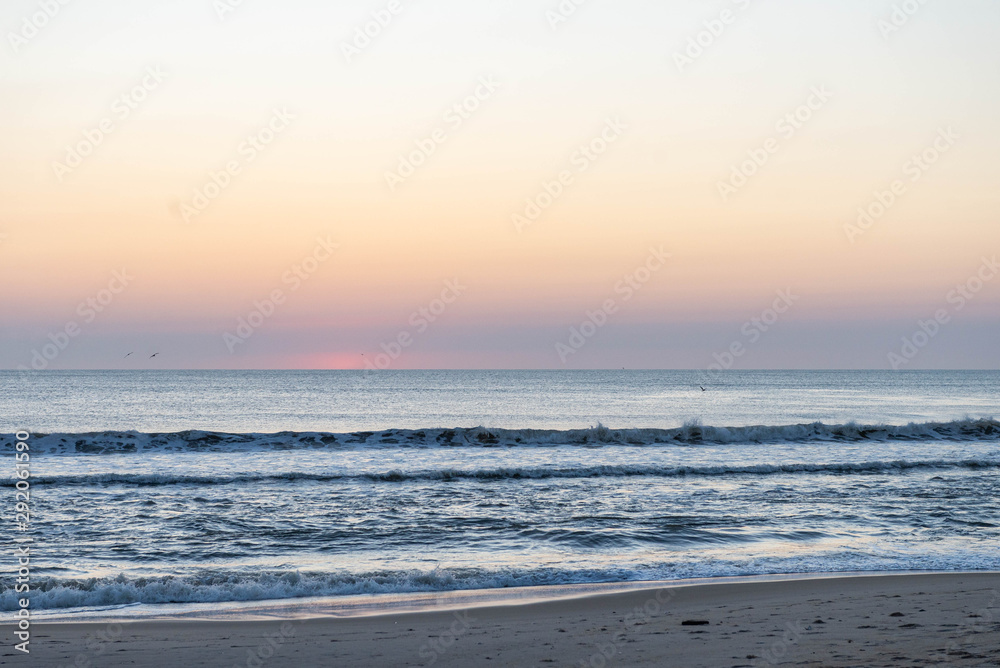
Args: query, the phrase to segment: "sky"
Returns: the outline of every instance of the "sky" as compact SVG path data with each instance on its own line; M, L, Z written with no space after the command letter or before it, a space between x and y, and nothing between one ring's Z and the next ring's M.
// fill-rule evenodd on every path
M353 2L234 0L108 0L99 3L8 0L0 11L0 368L344 368L998 368L1000 172L1000 4L986 0L943 2L736 0L702 2L629 0L384 0Z

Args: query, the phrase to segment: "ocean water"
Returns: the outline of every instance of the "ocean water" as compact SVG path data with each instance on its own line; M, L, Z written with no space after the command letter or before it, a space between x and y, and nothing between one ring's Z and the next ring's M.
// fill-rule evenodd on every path
M11 474L6 496L13 507L14 431L31 431L32 608L69 613L120 606L272 600L547 585L831 571L1000 570L1000 410L1000 372L729 372L707 380L697 371L623 371L147 372L0 372L0 440ZM13 610L17 599L8 578L0 592L0 609ZM0 531L5 545L16 535L9 522Z

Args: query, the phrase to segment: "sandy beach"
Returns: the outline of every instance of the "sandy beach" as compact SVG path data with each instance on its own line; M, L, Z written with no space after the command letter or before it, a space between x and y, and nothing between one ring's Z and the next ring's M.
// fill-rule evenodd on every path
M1000 1L600 2L573 0L304 2L5 0L0 7L11 67L0 72L4 141L0 177L0 461L5 564L0 582L0 668L623 667L1000 667L1000 159Z
M1000 573L902 575L712 584L660 588L532 603L357 617L231 622L198 620L43 624L34 625L30 657L5 646L0 664L44 666L251 666L609 666L930 666L1000 666Z

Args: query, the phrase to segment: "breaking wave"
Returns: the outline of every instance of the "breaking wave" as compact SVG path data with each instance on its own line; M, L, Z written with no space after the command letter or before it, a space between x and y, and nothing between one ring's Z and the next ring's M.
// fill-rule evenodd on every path
M46 610L129 606L138 604L215 603L251 601L271 601L314 597L431 592L570 584L625 582L730 576L832 572L931 570L954 571L995 570L1000 567L1000 558L992 551L950 557L927 555L922 557L890 556L839 553L765 560L749 559L721 559L708 563L664 562L637 568L616 567L563 570L557 567L489 569L471 568L369 572L365 573L333 572L223 570L176 576L132 577L121 574L113 577L78 579L46 577L33 581L31 600L32 609ZM6 587L0 591L0 611L18 610L18 593Z
M520 467L480 469L452 469L343 474L292 472L268 474L251 473L228 476L210 476L145 473L107 473L32 477L33 485L124 485L147 486L185 485L220 485L252 483L310 481L316 482L357 480L388 483L414 481L457 481L461 480L488 481L527 479L619 477L635 477L639 476L662 477L795 474L803 473L859 474L916 470L987 469L1000 468L1000 460L984 459L909 461L904 460L849 463L808 463L692 466L612 465L569 467Z
M906 425L865 425L852 422L838 425L815 423L778 426L715 427L692 423L669 429L612 429L599 424L595 427L569 430L465 428L393 429L381 431L341 433L309 432L252 433L242 434L192 430L173 433L145 433L133 431L110 431L87 433L33 434L30 439L32 452L64 454L114 454L146 452L219 452L248 450L329 449L498 447L619 446L759 444L773 443L943 441L1000 441L1000 423L996 419L967 419L948 422L911 423ZM16 440L13 434L2 434L0 446L8 447Z

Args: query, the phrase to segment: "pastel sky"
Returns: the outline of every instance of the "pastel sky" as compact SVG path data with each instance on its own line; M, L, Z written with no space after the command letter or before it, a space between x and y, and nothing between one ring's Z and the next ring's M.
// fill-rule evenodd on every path
M360 2L209 0L6 1L0 11L0 368L280 368L362 368L367 358L390 368L708 368L892 368L996 368L1000 363L1000 279L988 261L1000 251L1000 3L990 0L938 2L755 0L718 1L588 0L564 17L558 0L380 0ZM792 292L791 305L770 313L781 291ZM858 224L859 207L878 214Z

